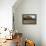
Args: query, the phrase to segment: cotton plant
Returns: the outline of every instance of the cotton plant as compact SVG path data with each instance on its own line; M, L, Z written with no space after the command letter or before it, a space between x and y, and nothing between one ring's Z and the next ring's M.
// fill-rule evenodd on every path
M0 38L4 38L5 36L5 30L4 32L5 28L3 27L1 27L0 30Z
M0 27L0 32L1 34L4 30L4 27Z
M0 30L0 37L3 38L4 38L8 35L10 35L9 29L4 27L1 27Z
M5 35L6 36L4 29L5 31L5 27L0 27L0 44L4 44L2 43L6 41Z
M6 31L6 36L9 35L10 35L10 30L8 28Z

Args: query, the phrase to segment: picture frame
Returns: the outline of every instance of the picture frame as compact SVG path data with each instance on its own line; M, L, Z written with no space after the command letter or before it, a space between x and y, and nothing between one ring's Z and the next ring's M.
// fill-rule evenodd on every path
M36 24L37 22L37 14L23 14L22 17L22 24Z

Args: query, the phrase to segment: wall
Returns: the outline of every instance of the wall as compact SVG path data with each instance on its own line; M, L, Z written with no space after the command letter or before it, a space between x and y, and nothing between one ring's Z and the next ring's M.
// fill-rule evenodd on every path
M10 29L12 28L12 7L16 1L17 0L0 0L0 27L6 27Z
M41 36L42 46L46 46L46 0L42 0L41 3L41 22L40 20L41 24Z
M23 37L26 38L34 40L36 44L36 46L41 46L41 36L40 31L41 33L41 29L40 26L41 28L40 21L40 8L41 10L40 6L41 8L40 0L23 0L23 2L17 7L14 9L13 7L14 15L15 23L14 21L15 25L15 28L19 31L17 32L22 32L23 33ZM28 25L22 24L22 14L37 14L37 24L35 25L28 24L30 25L26 24ZM14 4L14 6L15 6L15 5Z

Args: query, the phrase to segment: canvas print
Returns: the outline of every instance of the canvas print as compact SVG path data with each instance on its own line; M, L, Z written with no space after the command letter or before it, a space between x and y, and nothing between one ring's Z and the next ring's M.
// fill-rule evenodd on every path
M36 23L37 15L35 14L23 14L22 19L22 23L25 24L36 24L37 22Z

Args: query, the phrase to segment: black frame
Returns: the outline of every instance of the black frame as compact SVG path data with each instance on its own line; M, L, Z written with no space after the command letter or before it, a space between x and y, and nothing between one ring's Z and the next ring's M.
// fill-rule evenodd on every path
M36 24L37 22L37 14L23 14L22 17L22 24ZM35 18L32 18L33 15ZM32 22L31 23L31 21L32 21Z

